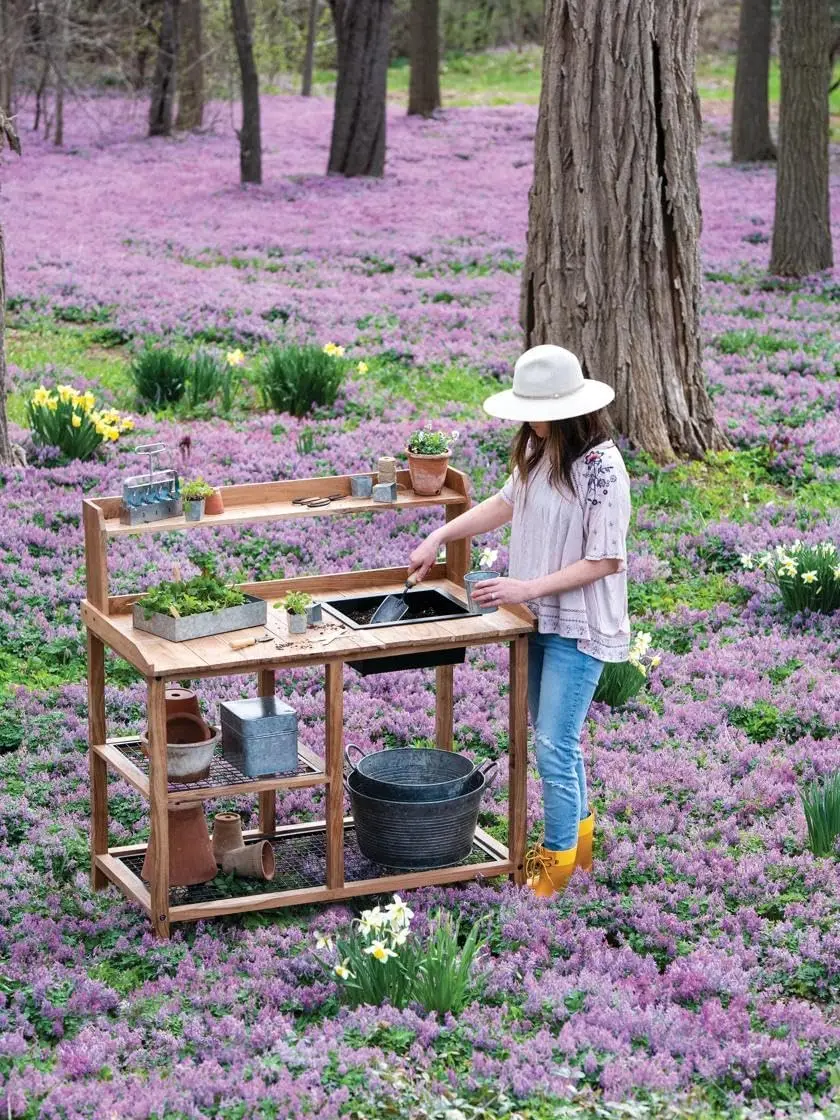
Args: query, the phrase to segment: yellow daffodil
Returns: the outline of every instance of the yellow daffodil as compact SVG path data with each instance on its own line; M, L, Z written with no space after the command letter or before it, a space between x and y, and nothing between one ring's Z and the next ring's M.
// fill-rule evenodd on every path
M53 412L57 410L58 404L58 399L54 397L49 397L46 403L46 407Z
M363 361L359 361L357 365L357 372L362 375L366 374L369 370L369 366Z
M71 423L72 427L77 429L81 427L81 418L78 414L74 412L71 418Z
M135 426L133 420L127 417L120 420L120 427L121 431L132 431Z
M353 979L354 977L347 966L348 964L349 958L345 958L343 962L334 966L334 972L340 979L344 980Z
M80 396L78 402L86 413L90 413L93 409L95 404L95 396L89 391L87 391Z
M818 578L818 574L816 570L813 570L802 573L801 578L804 583L809 584L817 583Z
M345 351L344 347L335 344L331 342L329 342L322 347L324 353L330 356L337 357L341 357L344 355Z
M383 941L379 940L374 940L369 946L364 947L364 952L382 963L386 963L388 959L396 957L397 955L394 950L385 945Z
M246 359L244 352L241 349L237 348L227 352L225 360L229 366L234 367L244 366Z
M655 655L651 660L650 664L652 668L657 668L661 663L662 658L658 655Z
M63 404L71 401L75 393L75 391L72 386L64 385L58 385L57 390L59 399Z
M42 385L33 392L32 403L37 406L44 406L50 400L50 392Z

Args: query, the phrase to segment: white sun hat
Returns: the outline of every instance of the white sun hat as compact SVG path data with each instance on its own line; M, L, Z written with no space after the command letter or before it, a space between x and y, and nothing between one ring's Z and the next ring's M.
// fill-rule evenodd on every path
M483 407L490 415L509 420L542 422L571 418L596 411L608 405L615 397L614 390L606 383L584 377L578 358L568 350L554 345L540 345L530 349L520 356L515 365L512 389L495 394L484 401Z

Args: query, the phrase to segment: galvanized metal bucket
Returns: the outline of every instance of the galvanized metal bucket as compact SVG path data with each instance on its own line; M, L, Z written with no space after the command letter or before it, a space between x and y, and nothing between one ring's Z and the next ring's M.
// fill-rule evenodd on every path
M486 786L495 774L496 764L488 761L474 771L468 782L468 791L457 797L433 802L395 801L373 798L359 791L357 784L360 776L355 771L346 779L359 849L366 858L382 866L410 870L422 870L456 865L468 857L472 848L481 799Z
M470 759L455 752L426 748L398 748L379 751L365 755L356 744L348 744L345 749L345 758L350 772L356 775L355 789L373 798L397 801L435 801L451 799L467 791L469 780L476 768ZM350 752L355 752L358 761L353 762Z

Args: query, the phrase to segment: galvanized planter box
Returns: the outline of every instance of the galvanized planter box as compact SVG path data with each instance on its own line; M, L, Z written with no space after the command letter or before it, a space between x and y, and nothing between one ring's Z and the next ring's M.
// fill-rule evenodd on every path
M298 745L297 714L291 706L275 696L220 703L220 721L222 729L222 756L247 777L295 773L298 768Z
M179 618L157 613L146 619L141 601L133 604L133 626L170 641L177 642L220 634L266 624L267 618L267 604L265 600L246 595L246 602L240 606Z

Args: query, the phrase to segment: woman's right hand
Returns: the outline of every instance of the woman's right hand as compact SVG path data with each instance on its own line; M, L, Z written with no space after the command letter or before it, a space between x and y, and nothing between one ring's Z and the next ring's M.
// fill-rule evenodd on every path
M423 579L436 560L438 547L431 534L412 552L409 558L408 574L418 582Z

